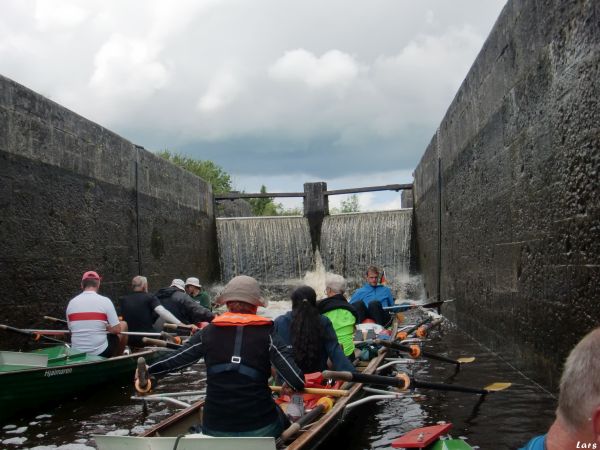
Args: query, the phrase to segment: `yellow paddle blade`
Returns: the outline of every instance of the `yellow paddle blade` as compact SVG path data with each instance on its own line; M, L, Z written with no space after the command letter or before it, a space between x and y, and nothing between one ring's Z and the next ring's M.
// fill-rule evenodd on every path
M495 382L485 387L484 389L491 392L495 392L504 390L508 388L513 384L509 382Z
M461 357L457 359L458 362L462 364L474 362L476 358L474 357Z

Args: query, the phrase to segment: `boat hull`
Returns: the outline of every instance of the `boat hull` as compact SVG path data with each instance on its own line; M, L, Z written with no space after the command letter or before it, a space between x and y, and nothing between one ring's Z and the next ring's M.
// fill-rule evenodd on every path
M45 405L83 393L90 390L94 390L103 385L110 383L131 381L136 367L137 358L143 356L146 360L151 361L159 357L163 350L152 349L132 354L107 359L100 357L87 355L83 353L70 351L68 355L61 357L57 355L59 347L54 347L41 351L51 353L47 367L31 367L27 368L11 367L0 367L0 423L14 416L25 412L38 410Z

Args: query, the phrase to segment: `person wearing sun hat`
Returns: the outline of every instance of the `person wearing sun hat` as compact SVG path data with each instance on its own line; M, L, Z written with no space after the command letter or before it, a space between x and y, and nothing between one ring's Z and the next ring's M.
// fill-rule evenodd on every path
M204 357L207 376L207 388L203 415L202 432L207 435L248 437L267 436L278 437L289 423L282 411L274 402L268 383L271 372L271 365L275 367L281 377L292 390L301 390L304 386L304 375L294 361L289 348L273 332L273 320L257 315L258 306L267 307L267 300L263 298L257 281L252 277L241 275L230 280L216 300L217 304L226 304L227 311L217 317L199 333L194 334L183 347L164 359L151 365L148 370L151 376L161 376L190 365Z
M199 279L195 277L188 277L185 283L185 290L188 295L195 301L205 308L212 310L212 307L209 294L205 291L200 283Z
M119 321L114 305L110 299L98 294L101 278L96 271L88 271L83 274L81 281L81 287L83 291L69 302L66 311L68 327L71 332L71 343L74 348L92 355L97 355L105 357L117 356L122 354L127 342L127 336L118 334L127 330L126 322Z
M169 287L159 289L155 295L163 306L186 325L198 325L203 322L211 322L215 315L208 309L203 307L189 296L185 291L185 282L181 279L173 279ZM159 317L154 324L154 330L161 331L165 322L163 318Z

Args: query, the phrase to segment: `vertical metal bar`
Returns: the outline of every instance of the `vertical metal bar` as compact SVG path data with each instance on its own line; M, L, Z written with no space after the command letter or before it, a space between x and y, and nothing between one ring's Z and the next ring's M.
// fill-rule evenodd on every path
M442 264L442 197L442 176L441 161L441 157L438 156L438 264L437 271L438 269L437 280L437 294L438 300L441 300L441 286Z
M143 268L142 263L141 254L140 215L139 173L139 147L136 147L135 175L135 190L136 198L135 202L136 224L137 246L138 272L139 275L143 274Z

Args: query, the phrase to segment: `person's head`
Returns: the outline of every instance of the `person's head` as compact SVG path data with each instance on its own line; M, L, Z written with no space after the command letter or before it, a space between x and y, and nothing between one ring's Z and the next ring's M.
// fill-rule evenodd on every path
M561 379L557 414L572 431L593 433L600 444L600 328L596 328L585 336L573 349L566 360Z
M267 307L268 303L262 296L258 282L254 278L244 275L239 275L230 280L226 285L221 293L216 300L216 304L225 304L230 312L255 314L258 306Z
M185 292L185 285L183 280L181 279L173 279L171 284L170 287L174 287L180 291Z
M99 276L97 272L93 271L88 271L83 274L81 281L81 288L84 290L91 290L96 291L99 289L101 277Z
M327 273L326 278L326 296L330 297L337 294L344 294L347 287L347 283L343 276L336 274L331 273Z
M366 275L366 279L368 284L374 287L378 285L380 271L378 267L372 265L367 268Z
M148 282L146 277L139 275L133 278L131 282L132 290L135 292L148 292Z
M290 297L292 301L292 320L290 330L291 339L294 350L294 359L302 370L310 372L317 370L319 365L321 348L321 340L324 335L324 331L320 319L320 315L316 305L316 293L313 288L306 286L300 286L292 292Z
M194 277L188 277L185 283L185 290L190 296L194 297L198 295L202 287L200 283L198 278Z

